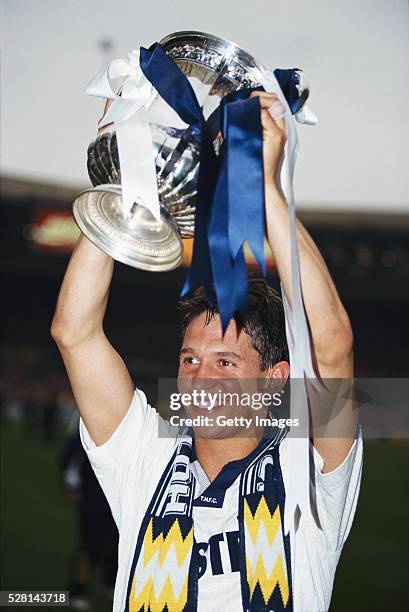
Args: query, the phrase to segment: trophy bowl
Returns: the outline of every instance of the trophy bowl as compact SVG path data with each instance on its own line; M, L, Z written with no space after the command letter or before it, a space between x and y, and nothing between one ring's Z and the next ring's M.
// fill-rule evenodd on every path
M165 113L163 100L159 96L147 110L153 143L160 207L160 221L156 221L148 210L136 202L127 218L121 218L121 175L116 134L112 125L102 130L88 148L88 173L94 188L79 194L74 203L74 216L80 228L95 244L118 260L137 268L153 271L172 270L181 264L183 253L182 238L194 237L194 228L198 173L200 158L200 144L191 128L184 125L164 125L161 120ZM216 115L222 97L238 89L256 87L260 85L267 70L262 64L235 44L212 35L200 32L185 31L170 34L160 41L160 45L188 78L202 107L205 120ZM214 144L217 153L219 129L215 121Z

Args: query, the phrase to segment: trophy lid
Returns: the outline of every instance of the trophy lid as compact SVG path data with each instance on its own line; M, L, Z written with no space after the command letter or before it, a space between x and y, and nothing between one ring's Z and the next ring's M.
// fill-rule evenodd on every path
M123 216L121 193L121 187L117 185L105 184L81 192L74 201L73 208L74 217L80 229L94 244L117 260L130 266L149 271L168 271L176 268L182 263L183 247L177 226L165 208L161 207L161 220L157 222L148 209L141 205L135 204L127 218Z

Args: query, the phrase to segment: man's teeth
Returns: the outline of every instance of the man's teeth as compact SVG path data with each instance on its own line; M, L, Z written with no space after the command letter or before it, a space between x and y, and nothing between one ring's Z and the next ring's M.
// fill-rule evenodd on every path
M210 411L214 409L214 407L212 407L210 403L198 403L197 406L202 409L205 410Z

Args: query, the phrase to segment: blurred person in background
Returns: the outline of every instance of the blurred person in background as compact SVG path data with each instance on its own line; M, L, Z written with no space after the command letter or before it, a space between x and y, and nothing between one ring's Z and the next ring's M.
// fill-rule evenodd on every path
M106 498L95 476L85 452L82 447L78 431L79 416L75 415L71 428L60 458L61 482L67 501L76 505L77 510L79 537L79 544L73 555L70 573L69 589L70 595L70 604L73 608L86 610L91 608L90 597L91 583L96 571L98 571L101 585L105 588L106 592L112 599L117 567L118 533Z

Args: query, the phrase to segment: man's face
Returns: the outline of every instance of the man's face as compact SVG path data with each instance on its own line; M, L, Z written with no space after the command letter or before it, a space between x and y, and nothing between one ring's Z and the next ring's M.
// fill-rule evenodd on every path
M215 396L220 390L223 394L233 393L250 394L256 392L259 379L269 377L272 371L262 371L259 353L251 346L249 337L243 330L238 334L235 321L231 320L223 339L221 335L221 324L219 315L215 315L207 325L205 325L206 313L202 313L191 321L186 330L180 354L178 379L180 392L190 393L194 390ZM208 404L209 399L201 400L186 408L188 417L202 416L211 417L214 423L221 416L228 418L241 416L250 417L252 412L249 406L243 406L225 400L221 403ZM204 437L223 437L237 434L241 427L224 428L207 426L194 428L197 435Z
M187 379L196 378L204 379L215 378L260 378L267 375L266 371L262 371L260 367L260 354L251 346L249 336L242 330L238 335L235 321L231 320L222 339L221 334L221 324L219 315L215 315L207 325L205 325L206 313L203 312L192 320L186 330L180 354L179 367L179 378Z

